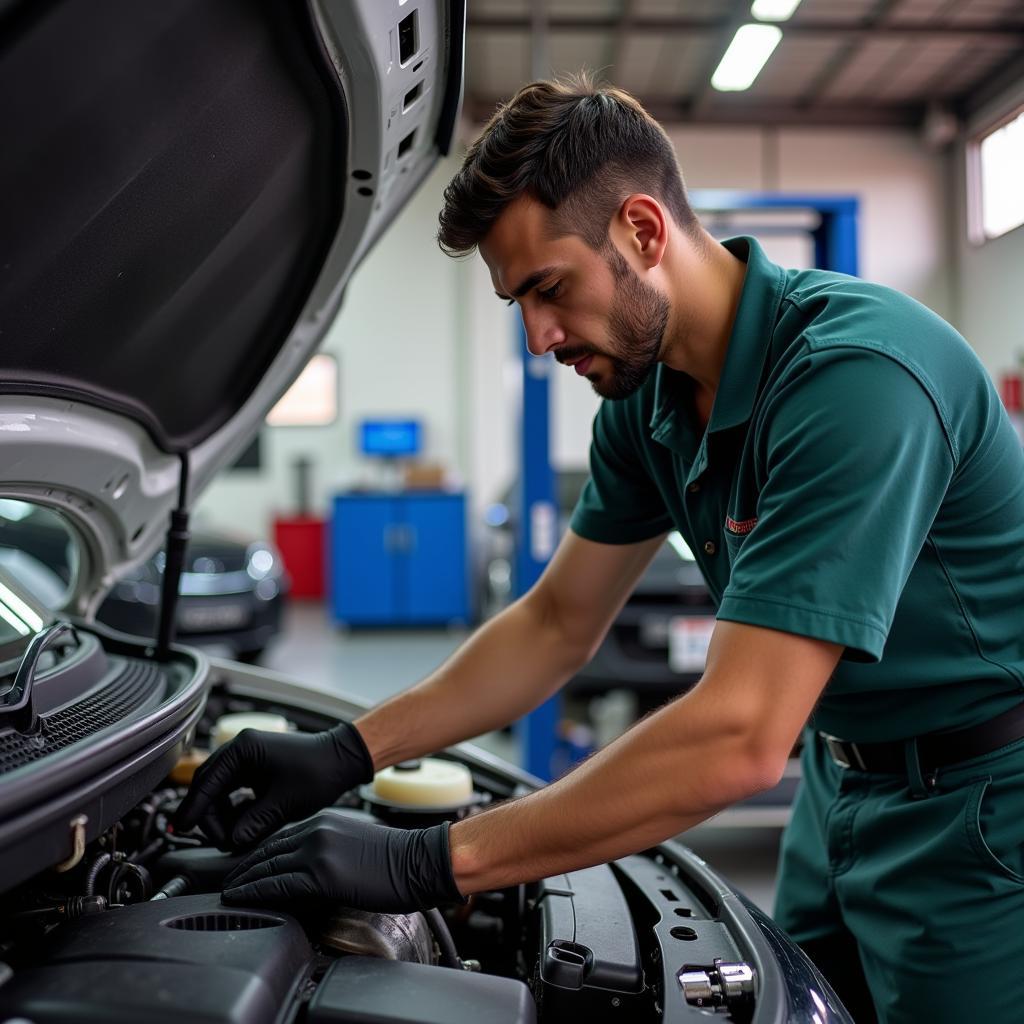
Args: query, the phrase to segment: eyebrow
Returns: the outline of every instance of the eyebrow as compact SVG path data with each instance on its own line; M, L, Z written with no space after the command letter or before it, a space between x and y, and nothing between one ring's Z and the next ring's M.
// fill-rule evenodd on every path
M557 266L552 265L543 268L532 273L521 282L518 287L513 290L512 297L516 298L520 298L531 290L547 277L559 269ZM495 293L499 299L508 301L511 297L495 290Z

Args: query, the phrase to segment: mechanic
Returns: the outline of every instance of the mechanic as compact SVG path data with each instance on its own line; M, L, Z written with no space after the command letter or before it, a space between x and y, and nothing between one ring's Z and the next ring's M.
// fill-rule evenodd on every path
M573 367L605 398L594 422L590 479L553 561L532 591L478 630L436 673L350 724L316 735L243 734L209 758L181 808L181 826L202 825L225 842L244 846L323 807L382 767L426 754L513 721L556 692L591 656L669 529L678 529L693 550L719 608L701 681L549 787L452 825L405 832L321 812L263 842L226 881L226 901L283 905L303 897L398 912L601 863L651 847L778 781L802 732L804 779L784 842L776 917L822 968L858 1021L1020 1020L1024 992L1024 754L1024 455L991 383L966 341L931 311L895 291L829 272L782 270L748 237L717 243L694 217L668 136L629 95L580 78L527 85L490 120L447 189L438 240L450 255L480 249L500 299L520 304L531 352ZM257 800L232 813L227 794L246 785Z

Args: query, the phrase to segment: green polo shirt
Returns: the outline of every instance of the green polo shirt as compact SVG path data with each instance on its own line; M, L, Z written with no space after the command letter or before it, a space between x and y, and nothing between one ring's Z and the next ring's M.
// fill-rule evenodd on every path
M748 264L742 294L708 428L701 431L692 412L691 377L661 365L629 399L603 402L594 422L590 479L571 520L574 532L601 543L632 543L678 529L694 553L722 618L843 644L846 650L811 720L817 728L856 741L892 739L975 724L1021 700L1024 683L1024 453L986 372L962 336L926 307L890 289L830 272L786 270L769 261L754 238L736 238L722 244Z

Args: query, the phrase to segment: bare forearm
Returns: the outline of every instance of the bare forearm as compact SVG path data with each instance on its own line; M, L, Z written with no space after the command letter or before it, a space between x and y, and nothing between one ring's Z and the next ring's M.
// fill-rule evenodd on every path
M752 747L745 722L729 723L718 704L696 691L646 719L567 776L535 794L456 824L451 831L452 864L460 890L465 894L549 876L621 857L645 849L694 825L743 797L775 783L776 765L760 760Z
M513 722L552 694L584 663L588 652L567 642L557 623L547 620L539 603L521 599L482 627L441 667L416 686L380 704L355 722L371 753L376 769L426 754Z

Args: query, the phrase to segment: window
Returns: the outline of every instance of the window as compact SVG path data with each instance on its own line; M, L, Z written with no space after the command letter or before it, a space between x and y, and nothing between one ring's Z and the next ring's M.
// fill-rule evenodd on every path
M313 357L289 389L269 412L266 421L270 426L317 426L328 425L334 422L338 413L338 371L336 359L332 355L318 354Z
M972 218L971 231L972 240L978 243L1001 236L1024 223L1024 189L1020 186L1024 178L1024 107L1006 120L977 138L969 154L969 182Z

